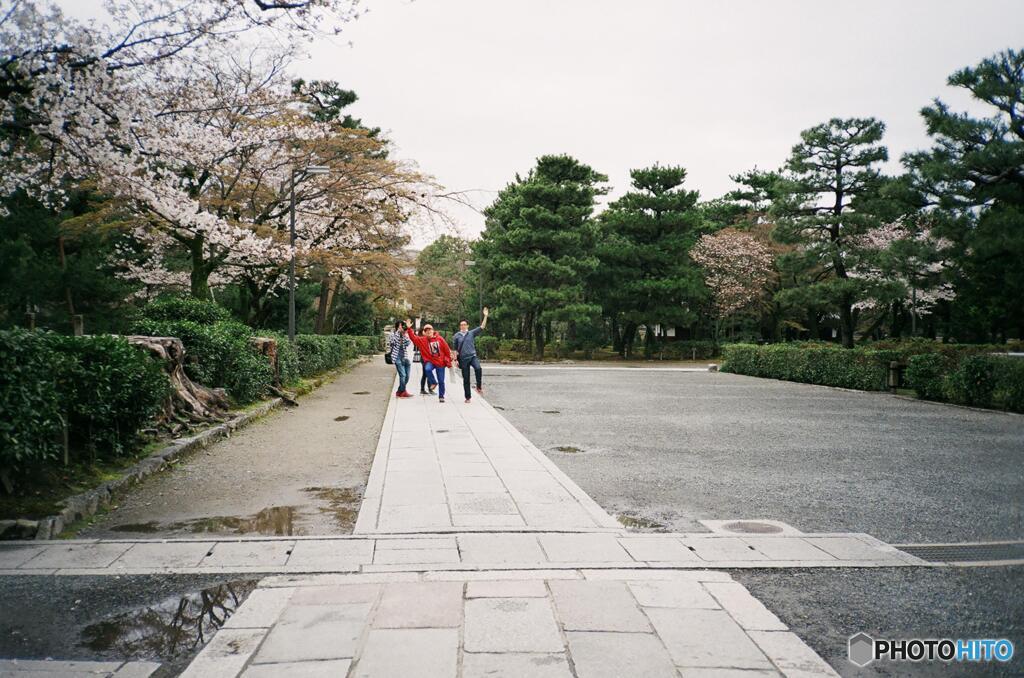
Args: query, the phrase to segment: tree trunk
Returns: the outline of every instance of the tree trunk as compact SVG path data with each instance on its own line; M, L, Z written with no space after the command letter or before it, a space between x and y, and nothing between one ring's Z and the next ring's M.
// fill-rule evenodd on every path
M623 342L617 316L613 315L611 318L611 330L613 342L613 351L622 357L623 353Z
M184 346L180 339L172 337L128 336L127 341L131 344L146 350L160 360L169 379L171 387L171 393L164 405L162 420L168 422L184 419L189 422L202 423L223 421L223 414L229 409L229 402L224 389L212 389L190 380L184 370Z
M191 258L190 285L190 292L195 299L210 300L209 277L212 271L204 256L204 240L202 236L198 236L189 242L189 246Z
M334 291L334 280L329 276L324 276L321 281L318 309L314 330L314 334L328 334L327 327L327 315L332 303Z
M842 344L844 348L853 348L854 344L854 328L855 324L854 319L852 305L849 295L844 294L840 299L840 324Z
M534 358L537 360L543 360L545 344L544 327L542 323L538 322L534 324L534 335L535 345Z
M622 352L620 355L624 358L628 358L632 356L633 350L633 345L637 328L637 324L631 321L626 324L623 332L622 343Z
M69 316L70 318L76 316L73 300L71 288L67 281L66 274L66 256L64 244L64 239L63 235L59 235L57 239L57 243L59 258L59 262L62 274L65 299Z

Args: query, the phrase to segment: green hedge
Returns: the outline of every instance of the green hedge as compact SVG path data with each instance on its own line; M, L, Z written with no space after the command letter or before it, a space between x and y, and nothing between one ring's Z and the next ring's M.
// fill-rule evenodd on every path
M799 342L769 345L736 344L724 346L722 371L753 376L865 390L883 390L887 387L888 365L895 361L906 365L905 384L921 398L982 407L995 407L1024 413L1024 359L993 354L1008 347L989 345L959 345L917 340L904 342L878 342L849 350L822 342Z
M777 344L761 346L750 344L734 344L722 346L723 359L721 370L726 372L806 383L864 390L881 390L886 388L888 363L891 356L888 352L869 349L845 349L831 345L806 343L802 344Z
M1024 359L987 354L983 355L969 352L961 355L920 354L910 358L906 374L907 385L912 388L920 398L981 407L995 407L1016 412L1024 412Z
M92 459L115 457L133 450L136 433L159 411L168 393L169 385L160 365L143 351L132 346L122 338L106 335L82 337L69 337L41 331L13 330L0 333L0 409L5 414L0 419L0 469L14 476L63 454L63 421L67 422L70 452L74 457L87 452Z

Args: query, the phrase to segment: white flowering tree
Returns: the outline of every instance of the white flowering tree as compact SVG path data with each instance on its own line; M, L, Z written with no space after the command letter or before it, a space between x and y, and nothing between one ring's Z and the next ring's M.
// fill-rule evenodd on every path
M774 256L770 247L748 232L734 228L725 228L715 233L703 235L690 251L690 256L703 270L706 284L711 292L716 315L716 337L723 321L740 312L756 306L767 298L774 271Z

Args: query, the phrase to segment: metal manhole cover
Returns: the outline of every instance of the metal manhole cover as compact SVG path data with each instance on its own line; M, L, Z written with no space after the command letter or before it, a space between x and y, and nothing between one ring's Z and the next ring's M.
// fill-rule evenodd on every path
M735 521L723 525L722 529L732 532L754 534L773 534L782 532L784 529L779 526L767 523L754 521Z
M895 545L898 549L929 562L944 563L998 561L1024 561L1024 542L1013 542L1011 543L962 544L933 544L911 545Z

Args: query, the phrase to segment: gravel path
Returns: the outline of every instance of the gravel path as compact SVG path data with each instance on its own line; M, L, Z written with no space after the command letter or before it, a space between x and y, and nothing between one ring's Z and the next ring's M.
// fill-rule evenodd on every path
M122 537L183 536L191 534L346 534L352 531L391 390L395 370L377 357L357 364L328 384L301 398L299 408L282 408L233 435L187 458L172 470L151 476L118 502L117 508L96 518L92 525L78 533L79 537L118 536Z
M657 523L677 531L701 530L699 519L764 518L781 520L805 531L863 531L892 543L963 541L1024 538L1024 472L1024 416L901 399L882 393L865 393L719 373L531 368L484 368L488 399L606 510Z

